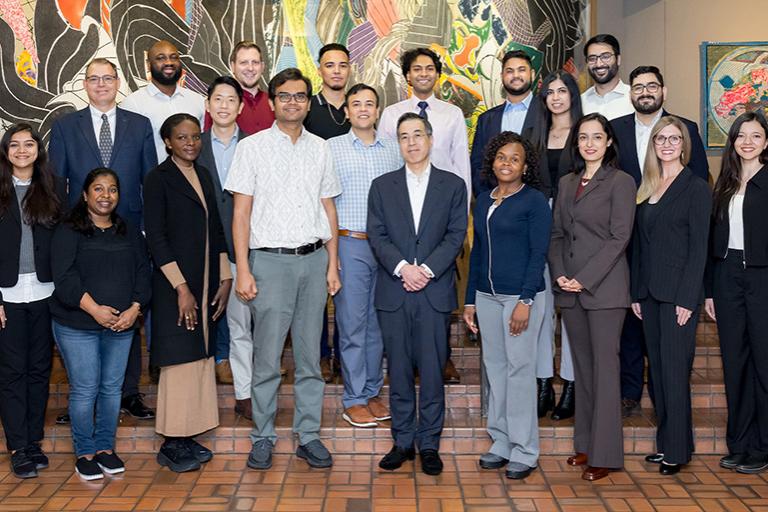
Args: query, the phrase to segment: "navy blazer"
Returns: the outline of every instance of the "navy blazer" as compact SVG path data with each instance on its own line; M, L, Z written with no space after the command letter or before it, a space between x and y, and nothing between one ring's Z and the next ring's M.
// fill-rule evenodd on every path
M635 113L613 119L611 123L619 150L619 168L632 176L639 188L642 178L642 173L637 154L635 130ZM698 176L708 182L709 170L706 152L696 123L680 116L676 116L688 127L691 143L691 154L689 158L688 166L694 175ZM662 117L670 115L666 110L662 110Z
M232 233L233 206L233 195L229 192L224 190L217 169L214 155L212 147L211 132L210 130L203 133L201 137L202 147L196 163L207 171L211 177L213 183L216 202L224 231L229 259L234 263L235 253L234 253ZM238 142L249 135L239 128L238 133Z
M473 196L477 197L482 192L491 188L487 182L482 176L483 161L485 148L492 138L501 133L501 129L504 110L507 103L505 99L503 103L486 111L478 117L470 156L471 164ZM523 126L521 136L530 140L531 134L536 117L539 102L535 95L531 100Z
M376 178L371 185L368 201L367 232L371 248L379 263L374 304L378 310L395 311L403 304L407 293L400 279L393 274L400 261L415 262L428 266L434 276L423 290L431 306L438 312L450 312L458 306L455 287L455 261L462 248L467 229L468 218L466 185L460 177L432 166L419 224L419 231L415 231L404 167Z
M157 159L152 129L149 119L141 115L117 107L116 112L116 122L112 155L107 167L115 171L120 180L120 198L117 211L122 218L135 226L142 226L142 188L145 175L157 165ZM49 150L51 161L57 173L68 180L68 189L69 205L73 206L80 198L85 177L93 169L106 166L102 163L89 107L64 116L56 120L52 126Z

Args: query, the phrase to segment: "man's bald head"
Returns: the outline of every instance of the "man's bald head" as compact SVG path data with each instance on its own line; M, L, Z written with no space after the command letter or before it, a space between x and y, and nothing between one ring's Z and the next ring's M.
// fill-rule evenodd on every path
M153 82L161 85L168 86L175 85L181 77L182 70L179 52L174 44L166 40L161 40L154 43L148 51L147 57Z

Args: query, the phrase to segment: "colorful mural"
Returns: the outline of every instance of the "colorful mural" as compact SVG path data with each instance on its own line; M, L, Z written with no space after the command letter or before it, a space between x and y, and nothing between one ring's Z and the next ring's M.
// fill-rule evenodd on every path
M299 66L319 86L315 57L323 43L338 41L350 48L353 71L352 82L365 82L379 89L386 105L407 97L409 89L399 68L400 52L416 46L428 46L441 55L445 63L438 94L463 109L470 131L478 114L502 101L499 55L512 48L525 48L532 56L541 76L560 67L574 71L573 50L583 41L583 19L587 0L114 0L0 0L0 77L3 94L0 98L0 127L24 120L39 128L46 138L54 118L85 106L87 102L81 83L86 64L95 57L105 57L117 62L122 81L121 96L146 84L145 50L160 38L172 41L183 54L185 86L203 93L211 79L228 72L228 55L238 40L252 39L265 49L268 77L289 66Z

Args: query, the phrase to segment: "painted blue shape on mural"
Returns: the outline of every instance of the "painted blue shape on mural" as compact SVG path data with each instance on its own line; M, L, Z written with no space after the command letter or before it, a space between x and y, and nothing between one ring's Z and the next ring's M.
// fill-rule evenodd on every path
M734 82L733 78L727 75L725 75L718 80L718 82L725 90L732 88L735 82Z
M494 16L492 22L492 29L494 37L498 45L502 45L507 38L507 32L502 21L499 17Z
M469 22L473 22L476 15L477 15L480 5L480 0L460 0L458 4L458 8L464 18L466 18Z

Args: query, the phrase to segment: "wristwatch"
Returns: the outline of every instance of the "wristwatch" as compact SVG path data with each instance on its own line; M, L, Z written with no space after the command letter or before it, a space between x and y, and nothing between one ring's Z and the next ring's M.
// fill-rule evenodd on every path
M534 299L530 298L526 299L519 299L518 302L526 306L532 306L534 302Z

